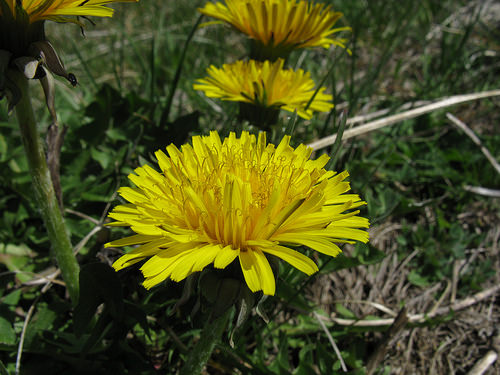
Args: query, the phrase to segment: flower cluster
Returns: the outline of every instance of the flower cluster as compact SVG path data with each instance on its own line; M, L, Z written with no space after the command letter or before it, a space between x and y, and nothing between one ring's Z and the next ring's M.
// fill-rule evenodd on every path
M319 47L328 48L333 45L345 47L345 39L333 37L338 32L351 29L347 27L333 27L342 16L342 13L333 11L331 7L302 0L224 0L224 2L209 3L199 9L201 13L226 23L249 37L251 44L248 62L239 61L233 64L224 64L221 70L211 66L207 71L209 77L200 80L194 85L195 89L204 91L207 96L251 104L253 108L243 112L248 105L240 106L240 116L252 121L256 119L254 112L265 112L270 108L276 112L276 116L265 116L262 123L255 121L255 125L267 129L271 122L276 120L279 109L295 112L304 119L310 119L313 111L329 111L332 107L332 97L323 93L324 88L314 89L314 84L309 75L305 75L303 71L283 70L284 63L292 50L311 47ZM286 91L291 87L295 91ZM250 119L246 114L252 115ZM273 74L270 78L269 71Z
M329 159L325 154L315 160L310 159L312 149L302 145L294 149L290 145L290 136L285 136L277 147L266 143L266 133L260 132L258 138L244 131L238 139L233 132L222 141L216 131L207 136L194 136L191 144L184 144L180 150L173 145L167 147L168 156L162 150L155 152L161 173L147 165L136 169L129 177L136 187L122 187L119 192L128 203L116 207L109 216L114 219L113 226L128 226L138 234L108 243L107 247L139 245L116 261L113 266L117 271L147 258L141 269L145 277L144 286L150 288L169 278L177 282L211 265L222 270L238 259L244 279L252 292L261 291L269 296L275 294L275 279L266 254L280 258L308 275L319 270L312 260L300 252L302 245L334 257L341 251L336 243L368 242L368 233L362 229L369 226L368 220L359 216L357 208L365 204L356 194L346 194L350 190L346 171L339 174L323 169Z

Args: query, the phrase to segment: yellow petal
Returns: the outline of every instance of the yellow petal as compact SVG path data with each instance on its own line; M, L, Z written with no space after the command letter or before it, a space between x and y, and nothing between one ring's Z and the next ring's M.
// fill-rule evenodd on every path
M304 255L296 251L283 246L275 245L274 247L266 248L261 249L265 252L276 256L282 259L301 271L307 274L307 275L311 275L318 271L318 267L311 259Z
M127 267L136 263L140 261L145 258L152 256L159 253L164 250L161 248L168 246L171 242L164 238L149 242L134 249L128 253L123 255L113 263L112 267L117 271Z
M341 251L339 247L330 240L324 238L320 236L307 236L302 233L284 233L272 238L282 243L289 243L299 245L303 245L317 251L334 257L338 255Z
M275 279L268 261L260 250L249 250L247 251L241 251L239 258L245 280L251 291L256 292L262 290L265 295L275 295Z
M158 238L157 236L150 236L139 234L141 235L135 235L124 238L107 243L104 245L106 248L111 247L120 247L139 244L145 243L151 241L152 241Z
M235 258L239 255L240 251L241 250L236 250L232 249L232 247L228 245L221 249L217 254L214 263L214 267L219 269L223 269L233 262Z

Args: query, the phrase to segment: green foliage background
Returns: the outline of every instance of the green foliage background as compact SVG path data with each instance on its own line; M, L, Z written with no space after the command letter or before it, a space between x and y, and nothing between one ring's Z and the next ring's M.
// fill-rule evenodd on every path
M192 89L193 80L202 76L210 63L217 66L246 56L245 40L221 25L199 29L188 39L198 17L196 8L204 2L144 1L117 7L115 18L87 26L84 39L76 26L49 24L47 34L60 51L69 71L77 75L80 84L76 89L58 80L57 106L60 123L69 126L61 155L61 177L67 221L73 243L86 242L77 255L81 266L82 301L73 314L63 287L57 284L42 294L43 277L56 271L39 212L33 205L31 182L15 119L8 116L5 101L0 104L0 361L0 374L14 373L20 335L30 306L35 312L26 330L21 374L155 374L176 372L203 324L201 312L196 312L196 297L188 298L183 306L175 306L183 294L184 283L169 282L148 292L140 286L142 278L136 268L116 273L108 266L120 254L102 245L125 234L127 230L101 228L106 211L118 202L115 192L119 186L128 185L126 177L136 166L154 162L153 152L171 143L182 144L193 134L204 134L215 128L222 134L253 128L235 122L236 105L209 99ZM475 144L449 123L444 109L344 142L335 156L334 169L350 171L352 188L369 203L363 214L371 219L373 231L397 223L398 234L383 243L356 246L335 259L315 258L321 268L320 274L308 279L298 271L281 265L277 296L263 301L259 308L272 319L269 325L255 313L234 333L234 349L226 335L209 365L210 374L330 374L340 370L340 362L312 311L352 319L369 319L340 302L325 307L316 297L321 278L341 270L379 264L390 251L402 262L413 252L404 284L423 291L441 281L453 279L454 263L469 259L473 248L494 248L498 239L491 235L500 226L498 198L483 197L463 189L465 185L499 188L500 178ZM293 144L306 143L336 132L341 111L347 108L349 117L386 109L392 114L404 104L500 88L499 41L499 19L486 22L482 2L444 1L330 1L353 29L349 45L352 56L339 49L297 51L292 54L289 64L309 70L317 83L322 80L335 97L336 111L294 124ZM327 320L327 326L340 349L351 374L361 374L384 328L338 326ZM493 154L500 149L499 100L489 99L453 107L450 111L470 125ZM475 257L458 283L458 299L476 292L497 281L498 252L493 256ZM33 85L42 134L50 122L38 85ZM285 114L271 137L278 139L289 122ZM378 373L390 373L396 370L389 357ZM441 321L429 319L424 325L438 325ZM400 296L397 303L404 305L409 297ZM338 290L335 295L348 295L348 291Z

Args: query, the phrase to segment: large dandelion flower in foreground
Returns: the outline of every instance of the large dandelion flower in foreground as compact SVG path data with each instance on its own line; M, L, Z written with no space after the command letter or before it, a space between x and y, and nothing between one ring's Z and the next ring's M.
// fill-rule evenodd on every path
M319 47L328 48L332 45L344 46L345 39L336 38L332 35L344 30L350 30L349 27L333 27L342 16L341 12L334 12L331 7L323 4L317 4L304 0L227 0L223 2L207 3L204 8L198 9L201 13L229 24L255 41L263 51L260 57L270 59L274 57L285 57L291 50L309 47Z
M137 187L122 187L119 192L129 204L119 205L108 215L117 221L109 224L115 226L130 226L136 235L107 243L106 247L140 245L117 260L112 266L118 271L149 257L141 269L145 277L144 286L150 288L168 278L179 281L213 263L214 268L223 269L238 259L245 281L253 292L262 290L264 294L275 295L275 278L265 254L276 256L309 275L319 270L313 261L292 247L305 246L330 256L336 256L342 250L334 243L368 242L368 233L361 229L369 226L368 220L358 216L359 211L355 209L365 204L357 195L345 193L350 189L346 171L339 174L323 169L329 158L325 154L315 160L309 160L312 150L303 144L294 149L289 145L290 137L286 135L277 147L266 143L265 133L261 132L257 138L244 131L239 139L232 133L222 141L215 131L208 136L193 136L192 145L186 144L180 150L173 145L167 147L168 156L160 150L156 153L161 173L146 165L137 169L128 177Z
M271 108L282 109L292 112L296 111L299 116L306 119L310 119L314 111L330 111L333 107L332 96L324 93L325 88L320 88L314 97L315 87L309 73L302 70L283 69L284 60L280 59L273 63L268 61L260 62L252 60L248 61L237 61L232 64L226 64L220 69L212 65L206 70L209 76L203 79L198 79L197 83L193 85L194 89L204 91L206 96L226 100L250 103L263 108Z

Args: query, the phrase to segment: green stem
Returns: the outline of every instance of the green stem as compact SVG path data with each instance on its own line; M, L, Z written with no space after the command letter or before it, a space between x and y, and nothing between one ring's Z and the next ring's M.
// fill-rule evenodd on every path
M33 190L36 202L39 208L59 267L71 298L74 306L78 303L79 289L79 266L75 257L64 221L57 200L47 165L46 158L40 137L38 133L30 96L28 81L19 71L10 70L11 76L22 93L21 98L15 108L31 176L33 184Z
M232 309L230 308L220 316L214 320L208 318L201 333L200 339L190 353L186 361L179 374L180 375L200 375L210 357L213 351L215 346L220 339L225 328Z

